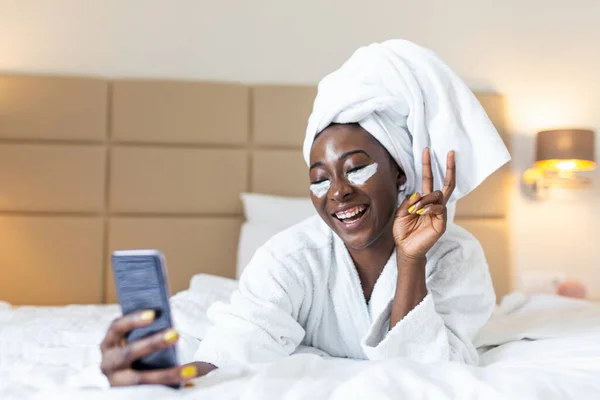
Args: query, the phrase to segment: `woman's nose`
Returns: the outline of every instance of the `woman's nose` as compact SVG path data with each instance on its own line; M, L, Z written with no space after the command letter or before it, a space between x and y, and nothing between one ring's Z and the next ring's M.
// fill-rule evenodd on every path
M344 179L336 179L332 181L329 193L331 199L340 202L345 201L354 191L351 185Z

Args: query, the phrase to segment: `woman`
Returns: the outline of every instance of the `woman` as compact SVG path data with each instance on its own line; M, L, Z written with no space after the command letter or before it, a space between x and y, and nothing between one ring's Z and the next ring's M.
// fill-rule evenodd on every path
M482 180L510 159L507 150L477 101L465 85L432 53L407 41L390 41L361 48L337 71L322 79L307 130L303 153L309 169L311 199L319 214L277 235L258 250L241 277L238 290L233 294L230 304L214 304L208 312L214 325L201 342L194 363L181 367L155 371L135 371L130 368L133 361L156 350L174 345L178 335L171 330L124 346L124 337L131 329L150 323L153 313L130 314L114 320L102 344L102 370L113 386L140 384L178 384L227 365L273 361L297 352L312 352L323 355L361 359L408 357L422 362L455 361L477 364L477 352L470 341L494 310L495 298L485 257L479 243L464 230L448 222L447 205L473 190ZM461 168L456 168L455 153Z

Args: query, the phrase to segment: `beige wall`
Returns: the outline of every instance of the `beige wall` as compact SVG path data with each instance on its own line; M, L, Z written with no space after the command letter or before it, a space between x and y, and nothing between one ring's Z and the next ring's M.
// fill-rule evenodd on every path
M370 1L346 0L308 0L295 2L270 0L224 2L185 0L174 2L163 0L110 0L91 2L75 0L0 0L0 71L50 72L120 76L143 76L234 80L260 82L313 83L340 63L359 45L392 37L403 37L433 48L474 88L492 88L506 95L509 127L515 137L513 150L515 170L525 168L531 160L531 134L537 130L562 125L590 126L600 132L600 46L600 1L580 0L569 3L543 0L507 1L475 0ZM565 272L567 276L586 280L594 297L600 298L600 247L596 244L600 233L600 173L596 172L594 189L578 192L561 192L544 204L530 202L515 189L512 201L512 222L515 264L517 271L545 268Z

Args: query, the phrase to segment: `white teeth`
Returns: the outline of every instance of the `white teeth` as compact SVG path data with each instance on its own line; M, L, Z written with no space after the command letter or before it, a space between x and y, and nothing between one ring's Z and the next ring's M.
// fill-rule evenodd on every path
M341 220L343 220L354 216L360 213L366 209L367 208L363 206L359 206L355 208L354 207L353 211L337 213L336 216Z

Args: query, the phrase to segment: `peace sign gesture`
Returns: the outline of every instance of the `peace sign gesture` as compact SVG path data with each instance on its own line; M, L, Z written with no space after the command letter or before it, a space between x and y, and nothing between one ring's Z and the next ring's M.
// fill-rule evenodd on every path
M454 152L450 151L447 156L446 174L443 189L433 191L433 178L430 151L427 147L423 152L422 163L422 194L417 192L411 196L407 196L398 209L396 213L393 225L393 234L397 250L406 256L413 258L424 258L429 251L446 230L447 220L447 210L446 205L455 187L456 181Z

